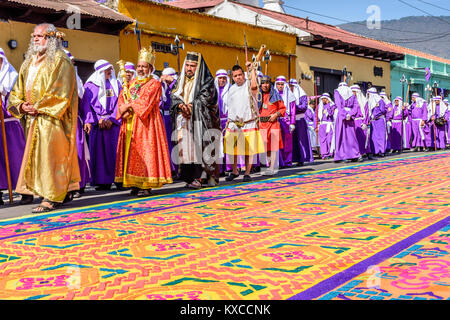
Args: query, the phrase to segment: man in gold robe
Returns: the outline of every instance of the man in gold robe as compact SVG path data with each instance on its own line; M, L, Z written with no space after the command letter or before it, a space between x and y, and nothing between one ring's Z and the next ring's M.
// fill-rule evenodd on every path
M16 189L17 194L36 195L43 198L41 204L33 210L33 214L50 211L61 205L71 191L79 189L80 176L77 155L76 139L77 125L78 99L75 69L66 53L62 50L61 41L62 35L52 24L42 24L35 27L25 60L20 69L18 78L10 95L8 106L8 111L14 116L21 119L26 135L26 145Z
M116 158L115 182L122 183L125 188L132 188L131 196L146 197L151 195L151 188L159 188L166 184L172 183L169 151L164 124L159 108L162 92L162 84L151 75L154 70L155 57L152 50L144 48L139 53L137 68L137 77L128 84L124 81L124 88L119 97L117 119L122 119Z

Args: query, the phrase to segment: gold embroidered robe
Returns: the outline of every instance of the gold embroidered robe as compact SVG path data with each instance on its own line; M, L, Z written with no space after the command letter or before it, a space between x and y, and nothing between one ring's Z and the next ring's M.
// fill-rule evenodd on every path
M34 194L55 202L62 202L68 192L79 189L80 176L77 155L76 139L77 125L78 99L75 69L68 57L62 50L58 50L53 63L48 66L44 61L40 65L32 86L27 90L26 84L30 65L22 65L16 82L9 98L8 111L14 116L21 119L27 138L24 155L17 185L16 192L23 194ZM32 117L20 111L20 105L25 102L31 103L38 112L38 116Z

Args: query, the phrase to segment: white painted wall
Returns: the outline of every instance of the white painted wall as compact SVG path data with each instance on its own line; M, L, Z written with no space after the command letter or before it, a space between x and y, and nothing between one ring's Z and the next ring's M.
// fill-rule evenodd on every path
M259 26L281 31L295 34L299 37L311 36L309 33L267 16L258 14L254 11L243 7L238 4L225 1L224 2L206 12L208 14L216 16Z
M264 9L270 10L278 12L285 13L285 12L282 6L284 3L283 1L279 0L263 0L264 5Z

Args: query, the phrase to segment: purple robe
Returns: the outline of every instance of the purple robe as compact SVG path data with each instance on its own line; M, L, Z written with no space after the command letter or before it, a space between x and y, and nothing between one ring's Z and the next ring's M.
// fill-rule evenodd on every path
M359 149L358 141L356 137L355 124L354 120L357 116L359 108L359 104L357 98L353 95L345 101L337 89L334 91L335 103L338 109L337 118L335 122L335 151L334 160L337 161L356 159L361 156ZM350 115L350 120L346 120L347 115Z
M370 153L369 136L370 138L369 115L369 108L367 102L364 108L364 116L362 113L361 108L359 108L357 117L355 120L355 132L358 143L359 148L361 155L365 155ZM364 123L366 130L362 129Z
M300 99L299 105L296 106L296 113L295 117L296 123L296 128L293 133L293 159L292 161L301 163L310 162L314 161L312 149L310 140L308 132L308 127L307 123L305 119L305 113L307 109L308 103L307 96L302 96Z
M420 147L425 147L425 136L426 126L422 128L420 126L421 121L427 121L427 105L425 101L422 107L418 108L415 101L410 107L411 123L413 137L412 146L413 148Z
M393 114L393 107L392 103L387 104L385 103L386 112L385 116L386 128L386 151L392 149L391 144L389 137L391 133L392 122L391 121Z
M85 116L83 108L81 106L82 100L79 98L78 118L77 125L77 133L76 137L78 158L81 179L80 184L80 189L85 188L86 184L91 181L90 171L89 166L89 151L86 139L84 128L84 122Z
M290 133L290 126L291 124L295 125L296 119L295 121L296 111L296 101L291 101L289 108L289 115L287 111L284 117L279 119L283 143L283 147L280 151L279 156L280 163L280 167L292 167L293 151L293 140L294 132ZM281 90L280 94L281 96L283 92Z
M107 97L105 109L98 100L98 95L99 87L90 82L85 84L85 92L82 101L82 107L85 114L85 123L90 123L93 125L89 137L90 164L92 179L91 185L112 184L115 178L115 168L118 138L121 120L116 120L117 112L117 106L118 96ZM98 123L100 119L111 120L113 124L109 130L99 128ZM106 82L106 89L112 91L112 87L108 79ZM121 86L119 83L119 93L121 90Z
M387 108L385 102L381 99L376 107L374 107L372 111L372 115L370 124L371 128L370 139L370 146L372 154L385 154L387 147L387 141L386 137L387 135L386 122L386 118Z
M174 80L171 84L166 87L165 90L166 101L161 103L160 108L165 128L168 145L171 165L171 171L173 172L177 171L177 166L173 162L172 152L173 148L172 135L173 131L171 118L170 114L171 100L171 93L173 88L176 84L178 80Z
M412 128L412 120L411 113L409 109L410 108L408 105L407 110L407 115L405 119L405 135L406 135L404 148L409 149L411 148L411 142L413 137Z
M407 110L401 111L402 107L401 105L393 105L391 112L388 113L388 118L391 122L391 130L389 136L390 145L392 150L396 151L400 151L402 148L402 142L405 148L407 144L408 136L406 130L406 124L404 121L402 127L402 119L403 121L407 118L408 114Z
M450 109L448 108L446 112L446 116L445 117L447 121L446 125L447 139L447 144L450 144Z
M431 127L436 133L436 145L437 149L445 149L446 145L446 127L444 126L439 126L433 125L432 121L431 123ZM436 105L436 109L434 114L436 118L440 118L440 108L441 108L443 104L445 109L446 107L442 101L441 101L440 105ZM444 119L445 117L446 113L445 115L444 113Z
M11 177L12 189L15 189L21 166L26 142L24 132L19 119L13 117L6 109L7 103L3 104L0 100L5 121L5 128L9 162L10 173ZM6 171L5 156L3 146L3 139L2 132L0 129L0 190L8 190L8 183ZM9 94L5 97L5 101L7 101Z
M321 155L323 159L329 157L333 157L334 151L335 150L331 150L333 140L334 130L335 115L335 111L338 107L336 105L332 105L329 103L323 106L322 118L318 120L320 120L319 133L318 131L319 136L319 140Z
M306 112L305 113L305 120L307 123L308 127L308 131L311 144L311 147L314 148L319 147L318 142L316 130L317 126L317 120L315 110L311 109L313 108L308 107Z

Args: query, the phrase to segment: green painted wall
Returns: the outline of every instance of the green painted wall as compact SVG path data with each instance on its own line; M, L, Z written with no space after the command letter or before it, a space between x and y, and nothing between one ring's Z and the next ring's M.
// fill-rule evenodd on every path
M391 62L391 95L393 99L397 96L402 96L402 85L400 81L403 75L410 81L410 97L413 92L418 92L422 97L427 98L428 93L426 90L428 83L431 87L436 82L438 83L438 87L446 90L445 93L447 97L450 95L450 64L448 64L410 55L405 55L405 59L403 60ZM424 67L430 68L431 72L431 78L429 82L426 81ZM408 85L405 84L405 96L406 98ZM415 69L417 68L423 68L421 69Z

